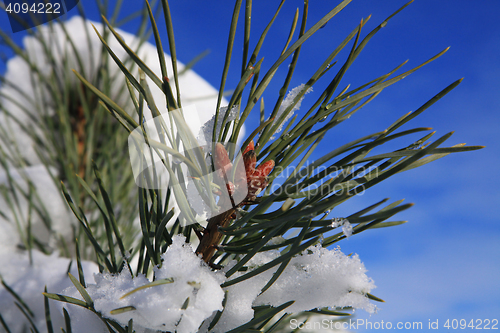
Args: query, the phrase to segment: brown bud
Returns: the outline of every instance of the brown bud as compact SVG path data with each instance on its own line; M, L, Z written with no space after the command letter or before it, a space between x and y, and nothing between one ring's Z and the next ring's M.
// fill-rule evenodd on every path
M221 143L217 143L216 146L215 153L215 157L214 161L216 169L223 173L222 175L224 178L224 174L228 174L232 166L232 163L230 162L228 153L225 148Z

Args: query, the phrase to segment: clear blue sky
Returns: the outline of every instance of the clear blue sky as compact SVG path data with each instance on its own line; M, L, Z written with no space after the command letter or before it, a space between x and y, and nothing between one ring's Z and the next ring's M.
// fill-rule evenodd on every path
M333 131L324 143L324 152L348 140L384 129L403 114L416 109L442 89L457 79L465 77L464 81L453 91L404 128L433 127L439 136L455 130L447 145L465 142L471 145L487 145L486 149L446 157L434 163L396 176L346 203L338 215L346 215L386 197L396 200L403 198L417 205L398 215L398 219L410 220L407 224L393 228L368 231L340 243L343 252L359 254L378 287L373 293L386 300L379 313L368 319L373 322L421 321L427 327L428 321L438 319L441 326L448 319L500 319L500 271L499 178L496 173L499 165L500 94L500 28L498 24L499 0L417 0L394 18L372 40L347 74L341 86L351 83L353 87L380 76L408 58L407 68L417 65L447 47L452 46L446 55L387 89L366 107ZM215 87L219 87L233 2L197 2L195 7L180 1L171 1L178 57L186 63L207 48L212 52L195 66L195 70ZM323 60L363 17L373 14L364 31L368 32L406 2L397 0L375 1L355 0L303 47L296 74L290 88L305 82ZM269 68L283 47L295 9L302 11L302 0L288 0L269 34L261 54L265 57L264 67ZM277 6L277 2L255 0L253 17L252 48ZM311 1L308 27L314 23L340 1ZM241 66L241 38L236 43L232 65L233 75L227 86L233 86ZM138 7L135 1L125 0L124 12L130 12ZM284 74L279 72L275 78L274 92L280 88ZM9 31L5 13L0 13L0 28ZM273 93L264 96L269 109L273 104ZM98 19L97 12L89 8L89 18ZM316 99L312 92L304 101ZM359 312L359 319L368 317Z

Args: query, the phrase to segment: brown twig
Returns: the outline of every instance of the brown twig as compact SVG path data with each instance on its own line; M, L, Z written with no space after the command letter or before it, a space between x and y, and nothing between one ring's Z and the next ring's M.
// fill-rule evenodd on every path
M202 258L205 262L209 263L222 240L223 236L219 229L228 226L232 220L236 218L235 214L238 207L249 204L255 203L257 194L268 185L267 176L272 170L274 166L274 161L270 160L262 164L255 168L256 162L256 157L254 144L252 140L243 152L243 160L245 172L241 172L235 175L234 184L228 180L227 174L231 174L231 170L233 166L229 159L227 151L222 144L218 143L216 147L214 161L216 169L219 173L218 181L222 184L221 188L226 188L228 192L231 208L209 219L207 226L202 233L199 245L196 250L197 255L201 254ZM246 187L247 193L245 198L241 202L235 203L233 197L235 191L241 190L242 186ZM228 205L220 205L225 202L219 202L220 207L228 207ZM237 171L242 170L237 167ZM228 200L227 198L220 200Z

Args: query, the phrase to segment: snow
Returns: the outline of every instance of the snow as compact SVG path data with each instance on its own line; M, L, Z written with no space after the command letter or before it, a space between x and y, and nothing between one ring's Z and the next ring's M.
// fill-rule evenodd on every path
M0 222L0 256L7 255L11 251L16 248L17 245L21 243L21 238L16 227L13 223L4 222ZM2 271L0 267L0 275Z
M277 124L280 118L287 108L291 106L295 98L304 90L305 84L302 84L290 90L284 99L277 113L273 122L273 125ZM294 112L299 110L302 102L306 93L312 92L312 86L306 90L306 91L302 97L298 101L292 109L286 116L280 124L276 130L273 135L278 134L289 119L293 116Z
M46 255L36 250L32 250L32 264L30 264L28 254L24 251L17 250L13 248L6 253L6 247L2 247L4 252L0 252L0 262L1 276L7 285L15 291L25 302L34 314L33 320L38 328L43 332L46 327L45 320L43 291L46 285L49 293L60 293L66 288L73 285L66 275L72 259L60 257L57 253ZM14 304L15 299L4 287L0 285L0 313L12 332L22 332L22 327L28 323L22 313ZM99 271L96 263L84 261L82 265L86 280L91 283L93 274ZM63 326L62 312L55 311L55 302L51 302L51 315L55 327ZM76 261L72 263L70 271L74 276L78 276Z
M212 331L222 333L237 327L247 322L253 318L253 311L252 306L265 305L279 306L286 302L293 300L296 302L284 310L288 313L295 313L325 307L334 308L351 306L357 309L363 309L370 313L374 313L376 308L365 295L376 287L372 280L367 277L365 267L357 255L347 256L338 248L330 250L317 245L311 247L292 259L276 282L261 295L260 290L264 287L278 267L268 270L251 278L225 288L228 292L226 306L218 322ZM249 271L245 272L239 272L233 275L230 279L238 277L271 261L279 256L279 251L273 250L259 253L248 262ZM233 262L226 266L225 271L229 270L237 262Z
M331 226L332 228L336 228L340 226L342 226L342 230L347 239L348 238L352 235L353 231L353 227L352 226L348 220L344 218L334 218L330 221L332 221Z
M28 183L34 184L34 192L39 197L34 197L34 201L41 204L45 209L51 224L50 228L67 240L72 236L72 228L76 223L76 219L70 211L62 197L60 190L55 184L50 174L56 171L52 169L49 171L44 165L35 165L17 169L9 168L9 175L5 172L0 173L0 186L9 186L9 179L14 185L17 201L17 207L13 210L9 209L9 202L4 195L0 196L0 209L5 215L6 220L0 217L0 231L4 228L15 228L16 218L21 227L25 231L27 226L22 222L27 221L27 217L29 213L29 204L23 193L29 193L28 187ZM56 240L50 236L50 233L41 216L32 209L31 216L31 224L32 232L42 244L50 244ZM6 232L0 238L5 237L9 239L4 242L17 244L21 242L21 238L17 232ZM10 198L11 203L15 202ZM1 244L5 244L2 240Z
M201 128L198 135L198 138L207 142L208 146L208 150L211 151L211 146L213 131L215 124L215 113L212 118L207 121ZM227 112L227 107L221 107L219 113L217 120L216 133L216 137L217 139L220 133L223 128L223 122ZM239 111L240 109L238 105L232 107L227 116L226 124L227 123L239 118Z
M358 309L363 309L370 313L375 312L375 307L366 296L375 286L372 280L366 276L366 269L357 255L347 256L341 252L338 247L331 251L318 245L306 250L300 255L293 258L277 281L267 290L256 298L254 305L269 305L278 306L290 300L295 300L294 304L287 308L287 312L300 312L322 307L342 307L351 306Z
M94 302L94 307L104 317L112 319L125 326L133 318L134 327L165 331L196 332L203 321L215 311L222 310L222 302L224 298L224 292L220 285L225 279L223 274L214 272L199 258L195 254L193 248L185 242L185 236L178 235L173 238L173 243L162 257L162 266L155 268L155 274L156 280L169 279L173 282L142 289L124 297L128 293L139 287L147 285L151 282L143 275L132 278L129 272L125 271L118 275L114 275L106 273L94 275L96 283L87 286L87 291ZM127 306L133 306L135 310L114 314L110 311ZM185 302L189 297L189 301L186 308Z
M227 295L226 305L218 322L211 332L218 333L223 333L235 328L247 322L253 318L254 312L252 307L256 298L271 276L271 271L268 271L251 278L225 288ZM278 251L268 251L255 255L248 263L248 267L255 268L264 264L272 260L278 256ZM225 267L224 271L228 270L236 264L236 261L232 261ZM246 272L238 272L229 279L237 278Z
M87 285L87 291L94 302L94 307L102 316L126 325L131 318L138 333L153 330L188 332L196 332L203 322L200 332L205 332L217 310L221 310L225 291L227 295L226 306L217 324L211 332L225 332L246 323L254 317L253 306L262 305L278 306L291 300L295 301L285 312L296 313L321 307L333 308L351 306L372 313L377 309L365 295L376 286L366 275L366 270L357 255L347 256L338 249L328 250L316 244L292 259L280 277L268 290L261 294L261 290L275 271L277 267L241 282L223 289L219 285L226 280L224 273L237 262L231 261L223 271L214 272L198 257L182 235L173 236L173 243L162 257L162 267L155 267L155 280L169 283L147 287L150 282L143 274L133 278L126 269L120 274L98 273L95 263L83 262ZM3 278L20 296L28 300L28 304L34 311L37 325L43 332L43 296L33 297L47 285L49 291L81 299L76 289L65 276L70 259L58 257L56 253L50 257L33 250L34 264L30 267L26 253L15 253L10 256L0 255L0 266L15 268L5 271ZM55 324L62 325L62 307L67 308L72 320L73 331L79 333L89 332L89 326L92 332L105 332L105 326L96 315L83 308L58 302L51 301L51 310ZM0 289L0 312L15 333L20 330L19 310L12 306L12 298L5 289ZM279 257L279 251L273 250L257 254L247 263L249 272ZM136 310L113 314L113 310L132 305ZM230 278L241 276L246 272L238 272ZM72 273L77 275L73 266Z
M342 230L347 239L348 238L352 235L353 231L353 228L349 221L346 219L344 219L344 222L342 226Z
M375 287L373 281L366 276L366 270L357 255L347 256L338 249L329 250L317 245L311 247L292 259L280 277L268 290L261 294L261 290L275 271L277 267L241 282L223 289L219 285L226 280L223 273L232 267L237 261L232 261L223 271L214 272L194 254L193 248L185 242L184 236L178 235L173 238L173 243L162 257L162 266L155 268L155 280L171 279L173 282L140 289L130 294L134 290L148 285L151 281L142 275L133 278L127 270L117 275L105 273L94 273L95 284L88 278L90 273L86 271L87 283L87 291L93 300L95 309L104 317L115 320L125 326L132 318L137 332L145 332L149 330L167 330L181 332L196 332L203 322L200 332L206 332L217 310L221 310L225 291L227 295L226 306L217 324L211 332L226 332L247 322L253 318L254 312L251 306L264 305L278 306L290 300L296 301L285 312L296 313L321 307L333 308L351 306L372 313L377 309L365 295ZM52 276L49 291L57 285L56 291L62 289L64 285L70 285L61 294L83 299L64 276L65 270L68 259L52 256L51 274L40 266L31 267L26 265L32 271L32 276L43 277L48 275ZM92 323L94 332L105 332L105 327L95 315L84 309L64 304L71 316L75 332L88 332L77 323ZM7 281L18 279L13 286L19 290L21 286L30 283L35 284L24 292L28 294L47 282L43 279L28 280L23 272L17 272L15 276L7 276ZM248 263L249 272L271 261L279 256L279 251L273 250L257 254ZM112 315L112 310L133 305L134 310ZM94 264L86 264L87 269L97 270ZM237 272L231 279L245 274L245 272ZM39 262L41 256L37 254L35 262ZM183 309L187 298L190 302ZM60 309L63 303L56 303ZM4 301L4 309L9 303ZM40 312L44 308L37 307Z

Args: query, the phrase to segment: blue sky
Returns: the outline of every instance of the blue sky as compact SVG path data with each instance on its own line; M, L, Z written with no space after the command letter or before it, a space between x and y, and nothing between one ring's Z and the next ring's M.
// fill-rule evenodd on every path
M379 313L368 318L360 312L355 315L376 322L421 321L426 326L429 321L439 320L440 326L448 319L500 319L500 270L499 181L495 173L500 162L499 146L500 100L500 27L498 23L500 4L497 0L484 0L473 2L466 0L417 0L395 17L372 40L349 70L341 86L351 83L354 87L384 74L408 58L408 69L424 61L450 45L450 50L443 56L385 91L350 119L333 130L322 148L324 153L344 142L384 129L403 114L416 109L452 82L464 76L464 81L453 91L407 125L406 129L420 126L435 128L438 137L454 130L454 134L444 145L466 142L470 145L486 145L487 149L449 156L420 168L395 176L343 205L338 215L345 215L387 197L394 201L402 198L415 203L414 207L398 215L398 219L410 220L407 224L393 228L368 231L339 243L344 253L358 252L378 287L373 293L387 301L380 306ZM230 16L233 10L231 1L215 7L208 2L197 2L195 7L172 0L171 4L178 58L186 63L208 48L211 52L193 68L215 87L219 86L226 47ZM406 2L391 0L383 1L355 0L305 44L291 88L307 81L324 59L362 18L372 14L364 29L365 34ZM264 67L269 68L281 50L296 7L302 12L302 0L288 0L269 34L261 53L264 58ZM253 25L251 49L273 13L278 3L267 1L254 1ZM339 1L311 1L308 23L309 28ZM231 68L233 75L226 87L233 87L241 67L241 39L237 39ZM278 72L270 89L276 93L284 77L284 72ZM10 31L5 13L0 13L0 28ZM124 12L136 9L135 1L125 0ZM267 107L272 108L274 94L268 93L265 97ZM304 102L313 101L320 88L306 97ZM89 18L98 19L97 12L89 7ZM401 140L399 148L410 142ZM130 25L124 29L133 32ZM344 52L339 59L346 59Z

